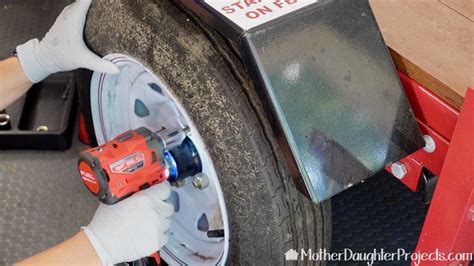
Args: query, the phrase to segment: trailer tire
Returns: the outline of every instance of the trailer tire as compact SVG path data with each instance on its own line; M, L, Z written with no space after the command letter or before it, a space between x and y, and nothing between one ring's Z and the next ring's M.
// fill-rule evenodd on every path
M221 36L198 25L198 21L177 4L161 0L143 1L113 0L109 1L94 1L88 16L85 33L86 41L92 50L102 56L112 53L128 54L143 63L165 82L175 93L192 118L207 146L218 173L228 212L231 231L228 263L238 265L285 265L284 253L290 249L329 249L331 233L330 203L314 204L297 191L293 183L274 136L251 81L238 59ZM79 84L80 103L89 135L94 139L90 106L89 73L84 72Z

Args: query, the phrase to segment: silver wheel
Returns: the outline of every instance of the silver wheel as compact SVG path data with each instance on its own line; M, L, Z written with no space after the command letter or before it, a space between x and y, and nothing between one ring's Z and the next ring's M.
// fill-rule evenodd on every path
M140 63L129 56L118 54L112 54L105 57L120 67L121 73L115 76L111 75L94 73L91 83L91 108L95 134L99 144L106 142L126 131L144 126L152 130L158 130L162 128L174 128L187 126L191 129L190 137L197 148L201 158L203 167L203 173L209 178L209 185L204 188L197 188L191 177L178 187L174 187L170 201L175 205L175 214L172 218L169 243L161 250L161 257L171 265L181 264L196 265L203 264L210 265L225 264L229 248L229 223L223 195L215 169L206 147L197 130L186 111L174 95L172 90L150 71ZM220 235L221 229L225 232L224 236Z

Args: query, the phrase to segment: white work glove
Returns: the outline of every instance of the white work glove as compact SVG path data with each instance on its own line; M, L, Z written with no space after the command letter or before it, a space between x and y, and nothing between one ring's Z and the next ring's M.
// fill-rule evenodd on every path
M103 73L117 74L120 72L119 68L109 61L102 59L88 49L83 39L83 32L87 13L91 4L92 0L77 0L74 3L66 7L59 16L52 27L40 43L37 38L17 47L16 51L22 67L28 79L35 83L40 82L51 74L59 72L74 70L80 68L84 68Z
M106 205L101 203L89 225L82 228L86 234L101 260L104 265L109 265L132 261L149 256L161 249L168 241L167 231L170 225L169 217L174 213L173 205L164 201L170 197L171 190L167 181L139 192L126 199L119 202L114 205Z

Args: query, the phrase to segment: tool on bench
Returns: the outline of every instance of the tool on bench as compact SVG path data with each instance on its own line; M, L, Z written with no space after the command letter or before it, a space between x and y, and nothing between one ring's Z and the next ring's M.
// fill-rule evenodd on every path
M189 128L174 130L163 130L155 132L143 127L136 130L129 131L120 135L113 140L98 147L86 150L81 154L78 165L82 180L89 190L103 202L107 204L113 204L155 184L168 180L174 182L187 177L193 176L202 171L201 159L192 141L188 138Z

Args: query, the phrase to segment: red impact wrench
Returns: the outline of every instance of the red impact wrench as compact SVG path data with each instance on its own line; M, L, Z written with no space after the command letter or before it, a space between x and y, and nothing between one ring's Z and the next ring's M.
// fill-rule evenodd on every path
M192 176L202 171L201 159L192 141L188 138L189 128L174 130L162 130L155 133L144 127L135 130L129 131L120 135L113 140L97 147L89 149L81 153L78 166L82 180L91 193L98 197L104 204L114 204L130 196L139 191L167 180L174 182L180 179ZM156 259L158 254L151 255Z
M131 195L152 185L169 180L173 182L180 178L192 176L202 171L201 161L195 146L187 136L189 128L174 130L162 130L158 132L153 132L143 127L136 130L129 131L120 135L113 140L98 147L89 149L81 153L78 166L82 180L89 190L103 202L107 204L113 204Z

